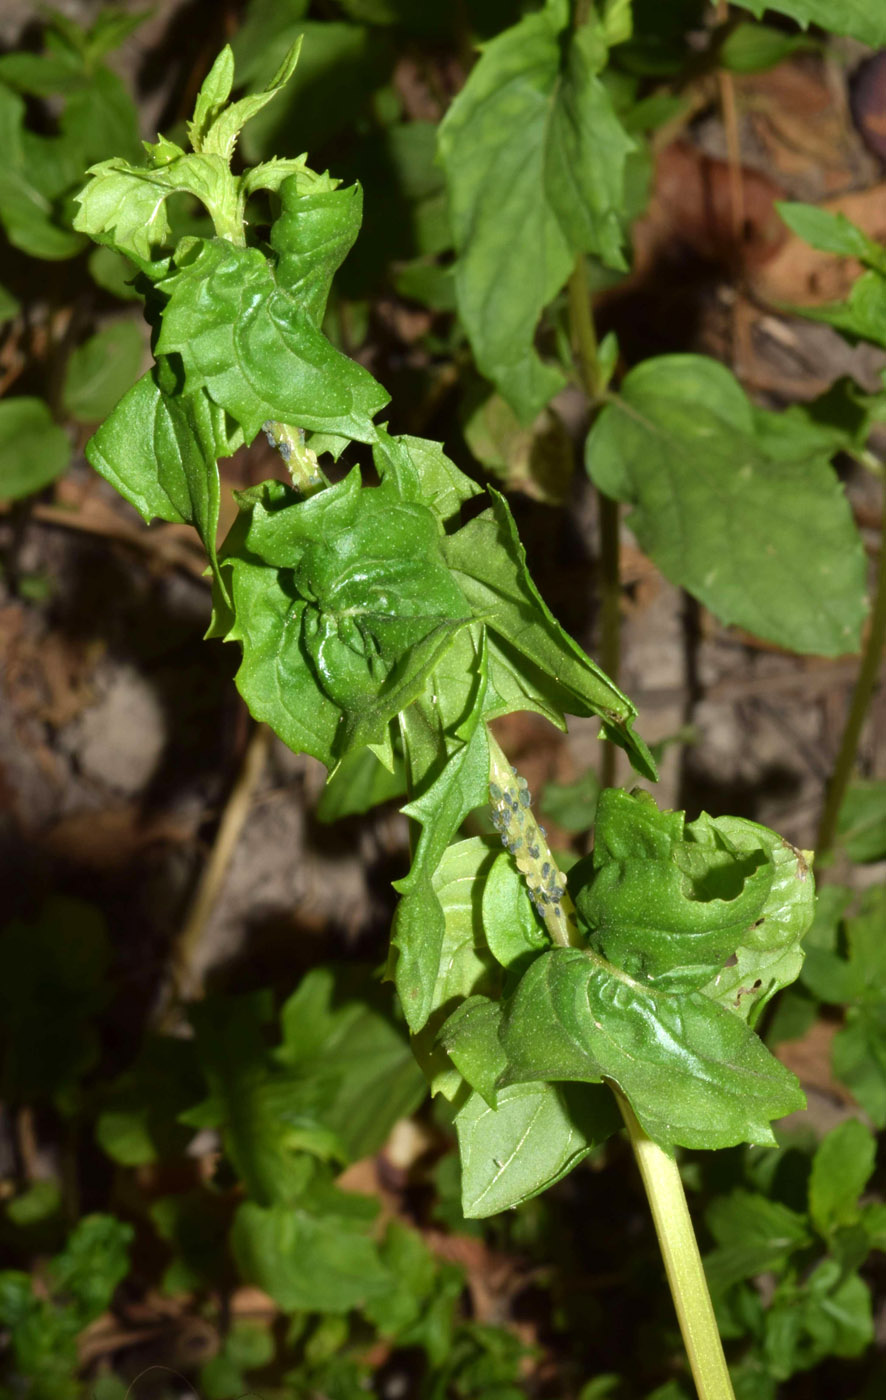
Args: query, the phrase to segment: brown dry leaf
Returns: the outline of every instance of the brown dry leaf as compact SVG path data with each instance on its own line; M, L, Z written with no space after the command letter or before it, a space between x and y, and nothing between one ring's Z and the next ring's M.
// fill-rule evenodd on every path
M796 235L791 234L784 242L775 257L765 264L749 270L750 289L759 299L775 303L791 303L802 306L813 306L844 299L862 269L857 261L813 249ZM832 213L842 213L876 241L886 241L886 182L882 182L867 190L849 194L825 202L820 206Z
M775 201L784 197L784 190L767 176L746 168L742 172L745 217L742 243L736 248L728 162L711 157L680 141L662 150L657 158L653 191L647 211L634 226L635 267L631 282L649 274L659 260L672 260L674 245L684 245L705 260L733 267L738 263L749 269L764 264L774 256L787 237L787 230L774 209Z
M122 869L151 846L186 844L194 838L194 824L161 815L144 822L137 807L123 805L104 809L80 811L63 817L44 834L43 844L52 854L83 868L105 871Z
M799 1039L780 1043L776 1050L777 1058L796 1074L802 1085L819 1090L833 1098L846 1103L854 1103L851 1093L834 1077L831 1068L831 1044L840 1026L834 1022L819 1020Z
M826 72L820 65L802 61L782 64L765 73L736 76L735 81L739 109L749 127L755 144L761 148L768 168L794 181L800 176L810 187L809 197L814 198L845 188L856 178L860 159L866 160L851 126L846 102L828 82Z

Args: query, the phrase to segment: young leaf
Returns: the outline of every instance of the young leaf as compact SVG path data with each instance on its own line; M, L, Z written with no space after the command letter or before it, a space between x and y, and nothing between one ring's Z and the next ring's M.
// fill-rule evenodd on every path
M536 1195L566 1175L617 1129L621 1121L610 1091L585 1085L519 1084L498 1090L496 1109L491 1108L478 1093L473 1093L455 1119L462 1162L462 1209L467 1219L483 1218L511 1208Z
M247 441L251 441L266 421L274 420L370 442L375 435L370 419L387 403L388 395L366 370L334 349L302 305L303 293L297 298L276 282L268 262L257 249L238 248L223 239L199 242L190 252L187 263L159 285L167 297L157 349L160 354L179 353L183 362L188 392L202 388L242 426Z
M0 499L18 499L43 489L66 470L71 456L71 445L65 432L54 423L46 403L35 397L6 398L0 405Z
M697 992L673 995L644 987L590 952L579 949L555 949L541 954L522 978L508 1006L501 1035L508 1062L503 1083L572 1080L594 1083L609 1079L622 1090L647 1134L669 1151L675 1145L716 1148L743 1142L773 1143L770 1120L802 1108L805 1101L795 1077L774 1058L741 1019Z
M620 397L603 411L587 438L587 470L600 490L635 507L628 518L641 546L672 581L685 587L723 619L797 651L836 655L857 649L866 608L864 555L845 496L824 450L810 452L804 431L795 440L789 420L771 424L776 415L755 410L727 368L701 356L671 355L648 361L628 373Z
M531 422L565 381L560 371L540 361L533 347L533 335L541 311L564 284L578 252L594 252L608 265L623 269L621 226L625 157L634 145L621 126L598 74L606 59L606 42L595 20L573 33L565 0L549 0L542 11L528 15L488 43L440 127L439 148L449 188L452 225L457 252L456 291L459 310L481 371L492 380L524 422Z

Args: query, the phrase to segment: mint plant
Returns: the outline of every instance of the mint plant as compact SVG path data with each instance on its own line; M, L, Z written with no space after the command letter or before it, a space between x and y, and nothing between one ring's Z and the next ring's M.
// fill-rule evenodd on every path
M131 260L152 332L156 364L121 400L87 447L90 462L146 517L193 524L206 546L215 597L211 635L240 644L239 688L254 716L335 774L360 763L403 774L414 847L392 931L389 969L430 1088L452 1104L462 1158L464 1214L483 1218L539 1193L591 1153L625 1121L645 1181L700 1396L712 1400L732 1393L675 1160L675 1150L773 1142L771 1121L804 1105L797 1079L771 1055L753 1029L765 1004L797 976L814 896L808 857L752 821L660 811L649 792L604 789L598 803L593 854L563 875L532 812L530 792L500 747L489 725L516 710L534 711L562 728L567 714L599 717L603 739L624 749L640 777L655 781L655 762L634 728L634 705L560 627L535 588L506 499L480 490L433 441L391 433L375 420L389 397L371 374L332 346L321 329L332 278L360 230L361 190L310 169L304 156L271 159L236 175L230 165L240 130L290 82L299 53L295 44L266 89L229 104L235 73L230 49L223 50L201 88L189 128L190 152L161 136L140 165L120 156L91 167L74 228ZM310 1225L338 1199L339 1232L350 1241L349 1285L338 1279L337 1307L372 1297L376 1275L360 1206L337 1193L329 1174L349 1122L335 1132L306 1108L260 1156L237 1102L256 1088L252 1076L260 1010L204 1007L193 1013L211 1096L183 1121L225 1128L229 1157L251 1193L238 1212L233 1243L246 1276L265 1282L287 1307L308 1305L285 1269L294 1249L318 1248L326 1269L340 1255L328 1227ZM620 234L609 191L577 190L570 205L561 178L574 153L575 109L606 103L595 75L607 44L623 33L623 5L576 26L567 63L575 89L553 127L540 174L561 243L543 293L589 245L617 260ZM488 48L459 102L463 116L492 61L522 64L537 51L542 89L554 79L568 12L554 2ZM239 494L239 517L218 549L219 459L265 432L290 474ZM489 360L531 399L555 383L531 352L528 322L512 338L520 362ZM211 236L171 238L167 200L180 192L200 199L214 225ZM455 104L443 144L451 178L470 174ZM284 1041L254 1110L269 1116L290 1061ZM458 837L463 821L486 808L501 838ZM253 200L260 195L272 208L267 240L254 236ZM376 485L353 460L374 467Z

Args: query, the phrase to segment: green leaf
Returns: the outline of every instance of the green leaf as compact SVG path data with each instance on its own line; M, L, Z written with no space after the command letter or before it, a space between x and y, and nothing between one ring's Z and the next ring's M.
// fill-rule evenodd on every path
M279 68L266 88L260 92L251 94L224 108L230 89L233 72L233 55L229 45L223 50L213 67L213 73L225 59L225 78L227 89L223 96L213 96L210 73L203 88L209 85L203 111L201 112L202 88L189 134L195 151L218 155L230 162L241 129L277 96L292 76L297 64L302 41L300 36L286 54ZM230 64L230 78L226 65Z
M717 53L719 66L729 71L742 74L764 72L776 66L796 52L816 48L816 41L763 24L740 22L728 32Z
M782 1272L791 1255L812 1243L806 1218L779 1202L744 1190L739 1190L716 1198L706 1212L706 1221L718 1247L704 1258L704 1270L710 1287L716 1295L736 1283L768 1272Z
M140 294L132 284L138 270L125 255L105 246L95 246L87 259L90 274L98 286L121 300L128 301L140 301Z
M94 1063L99 1049L92 1021L109 997L105 981L109 955L108 941L103 919L91 905L58 896L48 899L35 922L12 921L0 933L0 963L4 970L0 993L0 1093L14 1104L52 1101L66 1111L71 1110L77 1081Z
M31 397L9 398L0 403L0 499L18 499L41 490L64 472L70 461L71 447L66 433L53 422L48 406L43 400Z
M836 1035L832 1044L832 1065L835 1075L851 1092L878 1129L886 1128L886 1010L882 1003L872 1002L848 1009L844 1026Z
M294 750L312 753L328 765L354 747L385 744L390 720L419 696L432 669L470 619L468 606L445 563L439 521L423 501L403 497L396 477L386 475L380 487L361 488L359 468L341 482L303 502L276 491L243 499L248 509L236 534L230 566L237 618L229 637L242 642L245 656L237 681L254 714L266 720Z
M499 1038L501 1007L499 1003L482 996L471 996L462 1001L445 1023L439 1035L439 1041L463 1078L472 1089L476 1090L490 1107L496 1108L496 1081L505 1070L507 1062Z
M800 941L813 919L814 887L804 856L765 828L739 818L710 819L706 814L685 827L683 813L660 812L648 793L607 789L599 798L593 855L573 867L568 881L582 922L590 932L592 947L626 973L665 991L704 990L705 994L752 1024L775 991L795 980L802 964Z
M541 792L540 805L545 815L565 830L572 833L589 831L594 822L601 785L594 768L588 768L579 778L567 783L547 783Z
M862 863L879 861L886 858L886 780L870 780L865 782L857 782L849 788L840 810L838 821L838 837L851 861Z
M886 275L886 250L840 212L832 212L818 206L800 203L778 202L776 207L781 217L791 230L815 249L855 259Z
M63 404L68 414L78 422L96 422L107 417L122 397L135 384L145 353L144 339L133 321L117 321L97 333L72 353L67 365L63 389Z
M605 736L625 749L636 769L654 781L658 773L644 744L631 730L636 711L632 704L559 625L540 596L526 568L525 553L505 499L492 490L493 506L443 542L444 554L475 614L504 646L506 655L517 653L517 665L531 676L540 672L549 707L576 715L597 714L604 722Z
M365 1314L384 1336L393 1337L419 1321L434 1287L437 1275L436 1260L418 1231L409 1228L398 1220L393 1220L388 1227L382 1247L382 1258L391 1275L392 1287L390 1291L368 1300Z
M833 656L858 649L866 606L864 554L842 488L822 449L810 452L803 433L787 420L753 408L730 371L706 357L674 354L645 362L627 375L620 398L604 409L588 438L586 456L589 473L600 490L635 507L628 519L640 545L669 579L689 590L727 623L733 623L794 650Z
M369 1232L378 1209L376 1201L339 1190L330 1182L319 1179L292 1205L265 1208L250 1199L238 1207L231 1234L231 1247L244 1280L267 1291L286 1312L300 1309L338 1313L362 1306L370 1299L390 1290L390 1279Z
M407 789L405 766L401 758L396 760L394 772L389 771L370 749L358 749L346 755L339 764L325 786L315 810L317 821L330 824L345 817L362 814L377 806L402 797Z
M886 343L886 280L880 272L866 271L852 284L847 301L816 306L790 306L791 313L832 326L851 342L866 341L881 347Z
M625 159L633 145L615 113L608 92L597 75L606 58L606 43L595 21L572 33L567 5L551 0L541 12L530 14L489 42L440 127L439 148L449 187L451 220L457 252L456 291L459 310L482 374L493 381L523 421L530 423L565 381L560 371L540 360L532 345L540 312L566 281L577 253L591 251L612 267L623 268L621 223Z
M589 952L580 949L556 949L541 954L522 978L507 1008L501 1036L509 1066L503 1082L517 1083L541 1080L612 1081L623 1091L648 1135L669 1150L675 1145L710 1148L729 1146L742 1142L772 1143L771 1120L801 1108L805 1102L795 1077L774 1058L741 1019L697 992L676 995L650 990Z
M526 884L510 854L503 852L494 860L487 876L482 893L483 929L488 947L498 961L505 967L523 968L536 953L550 945L550 938L530 898Z
M477 1093L472 1094L455 1119L462 1162L462 1209L467 1219L484 1218L513 1207L543 1191L567 1174L618 1128L620 1121L614 1101L608 1090L573 1085L519 1084L500 1089L495 1110Z
M68 153L59 152L52 141L34 136L24 128L25 104L21 97L0 82L0 141L4 154L0 175L0 222L10 243L33 257L49 260L65 259L73 256L83 248L83 240L65 226L57 207L59 197L83 169L75 166Z
M397 1121L410 1115L419 1106L427 1091L403 1030L392 1021L391 994L374 983L369 967L321 967L310 972L283 1006L280 1018L282 1040L272 1059L295 1076L313 1097L316 1119L334 1134L352 1161L379 1151Z
M62 1253L54 1257L49 1267L50 1285L53 1291L65 1295L74 1308L81 1328L105 1311L117 1286L129 1273L128 1249L134 1238L134 1227L108 1215L92 1214L83 1217L72 1232Z
M812 1221L821 1234L827 1236L840 1227L856 1224L860 1217L859 1199L873 1171L876 1152L876 1142L870 1130L856 1119L848 1119L830 1132L821 1142L814 1156L809 1185L809 1208Z
M852 1357L860 1355L870 1344L873 1338L871 1298L867 1285L855 1274L845 1275L835 1259L824 1259L801 1285L786 1281L776 1294L765 1316L764 1361L776 1379L787 1379L798 1371L811 1369L827 1356Z
M288 1205L300 1197L313 1164L307 1154L344 1161L347 1154L337 1135L322 1120L322 1086L293 1070L277 1065L266 1046L261 1023L261 1007L254 997L208 999L193 1009L198 1054L210 1089L210 1100L179 1119L193 1126L198 1115L201 1126L211 1124L223 1127L225 1150L257 1206Z
M202 392L178 395L164 391L164 382L168 382L169 365L157 365L128 391L86 446L86 454L92 466L114 486L149 522L154 516L170 522L187 522L196 526L211 561L215 565L219 499L218 458L231 455L242 442L242 436L227 421L224 413Z
M190 251L188 263L159 285L168 298L157 348L161 354L179 353L184 367L188 393L205 388L211 399L235 418L250 442L265 422L274 420L370 442L375 435L370 419L387 403L388 395L366 370L336 351L315 325L312 306L303 307L304 291L297 298L275 280L267 261L257 249L237 248L224 240L201 241ZM284 205L292 181L283 186Z
M504 398L499 393L485 395L471 411L464 425L465 439L471 451L485 469L499 479L507 491L521 490L538 500L551 504L562 504L568 493L574 470L574 451L571 439L560 417L551 409L544 409L534 422L525 426Z
M742 7L749 10L759 18L769 9L794 19L804 28L810 24L818 25L830 33L847 35L875 48L886 46L886 17L878 0L846 0L837 7L828 0L736 0Z

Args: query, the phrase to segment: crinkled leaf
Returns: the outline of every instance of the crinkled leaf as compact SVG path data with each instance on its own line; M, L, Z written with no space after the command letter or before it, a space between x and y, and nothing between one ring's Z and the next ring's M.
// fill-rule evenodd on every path
M836 1229L856 1223L860 1217L859 1199L874 1169L877 1142L870 1130L857 1119L848 1119L834 1129L821 1141L814 1156L809 1184L809 1208L811 1217L817 1229L826 1236Z
M849 788L839 813L838 826L838 837L850 859L857 862L874 862L886 858L886 781L882 780L859 781Z
M754 408L727 368L703 356L671 355L647 361L626 376L619 399L604 409L587 439L587 467L595 483L603 492L634 507L628 519L641 547L673 582L685 587L723 619L794 650L833 656L857 649L866 608L864 553L844 493L824 450L811 451L804 432L795 441L790 421Z
M427 1090L403 1029L392 1021L392 994L376 984L368 967L321 967L311 971L283 1006L280 1016L282 1040L273 1061L294 1073L313 1094L316 1119L333 1132L352 1161L378 1151L396 1122L415 1111Z
M886 16L879 0L845 0L839 5L832 4L830 0L736 0L742 7L751 11L759 19L768 9L792 18L805 28L809 23L821 26L827 32L850 36L875 48L886 46Z
M668 991L704 989L708 996L752 1022L775 991L795 980L802 963L801 939L813 918L814 885L802 855L763 827L742 819L702 817L685 827L683 813L659 811L648 794L608 789L599 798L593 855L572 868L569 881L580 916L598 953L632 976Z
M517 1084L499 1090L495 1110L477 1093L472 1094L455 1119L462 1162L462 1208L466 1218L483 1218L511 1208L536 1195L559 1180L619 1128L620 1118L610 1091L583 1085Z
M507 1084L543 1080L613 1081L624 1093L647 1134L669 1150L675 1145L709 1148L774 1141L769 1121L803 1107L805 1101L795 1077L771 1055L742 1019L697 992L674 995L649 989L582 949L557 949L541 954L524 975L507 1009L501 1036L508 1059Z
M296 1203L265 1208L250 1199L239 1206L231 1232L231 1247L244 1280L266 1291L285 1311L304 1310L343 1313L390 1289L390 1279L369 1232L378 1209L375 1200L342 1191L323 1179L312 1184Z
M779 1202L744 1190L738 1190L715 1198L705 1215L706 1221L718 1247L704 1257L705 1274L712 1292L718 1293L741 1281L763 1273L781 1271L793 1253L812 1243L807 1218Z
M145 355L145 342L137 325L132 321L120 320L98 332L72 353L67 365L63 389L63 402L68 415L80 422L96 422L107 417L122 397L135 383Z
M250 441L266 421L278 421L367 441L375 437L371 419L387 402L388 395L366 370L334 349L297 298L276 282L269 264L257 249L238 248L222 239L201 242L190 254L188 262L160 285L168 299L157 346L159 353L181 355L188 390L202 389L239 422Z
M440 525L432 511L421 502L402 498L397 480L388 476L378 488L362 488L357 468L345 480L303 502L277 492L250 496L230 562L237 619L228 635L244 644L244 660L237 681L252 710L270 724L292 748L311 752L330 767L335 757L366 744L389 744L388 722L419 696L431 670L469 621L469 609L442 557Z
M606 46L595 20L573 34L567 4L551 0L541 12L530 14L486 44L461 93L452 104L440 128L439 147L448 182L452 225L457 250L456 291L458 306L480 368L526 422L531 422L564 382L561 371L541 361L533 348L534 331L541 311L567 280L576 252L593 252L613 267L624 267L620 219L623 197L625 158L632 145L613 109L608 92L597 75L605 62Z
M71 445L65 432L54 423L47 404L41 399L33 397L6 398L0 405L0 499L17 499L37 492L52 482L66 470L71 456Z
M548 703L574 715L598 715L603 720L605 736L625 749L637 770L654 781L658 775L644 742L632 732L635 707L558 624L539 594L526 568L525 553L506 502L497 492L490 492L494 505L443 542L444 554L473 610L512 658L517 652L517 665L525 665L530 675L543 672Z

